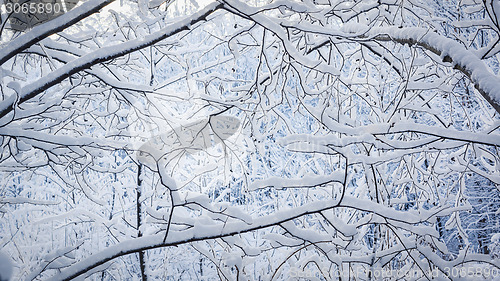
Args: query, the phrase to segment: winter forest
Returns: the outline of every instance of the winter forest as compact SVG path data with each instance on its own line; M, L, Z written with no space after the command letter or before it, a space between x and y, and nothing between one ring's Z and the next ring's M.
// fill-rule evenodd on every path
M496 0L140 0L82 0L60 15L20 28L7 8L10 0L1 0L0 48L0 280L456 280L500 280L500 1Z

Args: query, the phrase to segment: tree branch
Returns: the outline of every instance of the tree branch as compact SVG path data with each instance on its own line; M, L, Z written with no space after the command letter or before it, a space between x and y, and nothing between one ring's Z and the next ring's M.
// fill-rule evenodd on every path
M56 19L35 27L32 30L12 41L0 51L0 66L8 60L20 52L28 48L36 43L53 34L60 31L97 12L107 5L115 1L116 0L91 0L85 2L80 6L62 15Z
M159 31L149 35L144 38L137 39L116 45L102 48L75 60L69 63L28 85L20 89L18 105L35 97L39 94L53 86L61 82L65 79L78 72L89 68L96 64L114 59L152 45L160 41L183 31L188 30L196 23L205 19L209 15L223 6L216 2L209 5L202 10L192 15L166 27ZM12 96L4 100L0 105L0 119L13 111L17 97Z

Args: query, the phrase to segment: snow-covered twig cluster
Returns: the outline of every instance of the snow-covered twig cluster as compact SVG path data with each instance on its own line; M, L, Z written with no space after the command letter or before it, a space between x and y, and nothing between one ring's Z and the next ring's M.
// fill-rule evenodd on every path
M453 273L473 269L474 278L489 279L484 273L500 269L498 254L500 208L500 110L500 4L496 1L370 1L250 1L224 0L205 3L194 1L87 1L65 14L22 33L3 25L0 44L0 249L14 264L0 271L0 278L26 279L70 280L74 278L112 279L233 280L287 280L292 277L337 281L338 273L350 280L376 280L379 272L396 272L406 280L431 279L435 273L443 280L461 280Z

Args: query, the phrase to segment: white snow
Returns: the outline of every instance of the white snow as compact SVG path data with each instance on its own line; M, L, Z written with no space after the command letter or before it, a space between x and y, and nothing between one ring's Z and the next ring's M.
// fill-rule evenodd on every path
M54 30L56 30L70 22L71 22L81 15L87 14L93 10L97 11L104 6L114 1L115 0L88 0L90 1L85 1L80 6L76 7L69 12L60 16L56 19L37 26L35 27L27 33L22 35L8 43L7 45L1 46L0 53L0 65L10 58L26 48L28 46L44 38L48 35L52 34Z
M67 77L77 72L82 68L87 68L101 61L110 59L127 54L134 51L138 50L162 40L185 29L188 25L201 19L207 14L219 8L221 4L214 2L198 12L188 17L179 20L163 29L141 38L112 46L104 47L90 53L72 61L40 78L32 83L26 85L20 90L19 99L27 99L37 94L42 90L58 83ZM2 112L12 108L15 99L13 98L5 100L0 103L0 111ZM6 49L4 52L9 53ZM65 15L69 15L72 11ZM0 57L1 60L1 52Z
M453 40L426 29L413 27L411 28L383 27L379 28L372 28L367 34L367 36L374 37L381 35L387 35L393 39L390 40L413 40L419 44L426 45L440 53L442 58L447 56L451 58L453 64L467 71L471 75L471 79L497 106L500 106L500 78L491 72L489 67L482 60L478 58L474 52L468 50L459 43Z
M267 179L253 182L249 187L249 190L255 190L267 187L273 187L278 189L285 188L300 188L316 186L332 182L338 182L343 183L344 177L344 172L334 172L329 175L320 175L312 174L303 176L305 177L294 179L288 179L280 177L271 177Z
M208 225L196 222L195 227L182 231L173 232L169 234L165 243L163 243L164 233L150 236L146 236L127 241L124 241L99 252L71 266L48 280L61 280L77 274L81 274L89 268L98 265L107 260L143 249L149 249L174 245L182 244L190 242L229 236L275 225L282 224L298 235L305 235L313 240L326 238L321 235L314 237L310 236L317 233L302 230L297 228L288 222L293 219L306 215L338 207L346 207L371 212L378 215L386 220L405 223L407 227L411 227L411 224L417 224L424 221L431 214L436 210L431 210L424 212L398 211L388 207L384 207L376 203L369 200L360 199L350 196L345 196L343 200L340 204L335 200L331 200L319 201L307 204L291 209L285 209L270 215L254 218L251 223L243 222L238 222L218 223ZM342 222L335 226L340 232L348 234L353 234L353 227ZM278 239L277 242L281 241L285 243L293 242ZM427 233L432 235L436 235L435 230ZM274 236L266 236L270 239L276 239ZM338 219L331 222L338 222Z

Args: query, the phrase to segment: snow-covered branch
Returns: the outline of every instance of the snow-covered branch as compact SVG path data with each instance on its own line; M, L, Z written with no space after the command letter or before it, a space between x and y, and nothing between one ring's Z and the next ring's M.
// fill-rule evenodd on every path
M341 203L336 200L310 203L297 208L285 210L274 214L253 219L253 223L236 222L213 225L199 225L187 230L171 233L165 242L163 239L165 234L160 234L133 239L132 241L126 241L110 247L81 261L74 264L48 280L70 280L94 268L118 257L147 250L164 247L178 246L183 244L214 239L243 234L247 232L253 231L279 225L298 218L311 214L318 213L335 208L344 207L360 209L377 215L381 217L385 220L391 220L411 225L417 224L426 220L431 212L424 213L420 215L403 212L399 212L389 208L385 208L370 201L362 200L349 196L345 196ZM356 234L341 222L335 226L339 228L344 227L341 231L345 233ZM435 213L429 216L439 215L439 213Z
M14 96L2 101L0 105L0 119L13 111L15 103L18 105L35 97L39 94L74 74L91 67L96 64L114 59L144 48L185 30L189 30L191 26L204 19L222 6L217 3L213 3L189 17L179 20L159 31L139 39L134 40L124 43L112 46L105 47L83 56L68 63L36 81L21 88L18 97Z
M22 51L32 46L51 35L64 29L95 13L98 13L101 9L114 1L115 0L92 0L86 1L83 4L53 20L37 26L32 29L27 33L22 35L3 46L0 52L0 65L2 65L11 58Z
M6 25L2 33L15 38L0 50L0 251L12 257L14 279L66 280L87 278L103 280L153 279L192 280L287 280L300 275L307 278L377 280L376 273L398 271L398 279L417 280L434 277L450 281L447 271L467 269L498 271L500 156L498 12L497 1L370 0L350 1L254 1L220 0L203 7L191 0L155 1L122 1L119 7L96 13L110 1L88 0L65 15L22 34Z
M451 63L454 68L459 70L466 75L474 84L474 86L479 92L498 113L500 113L500 77L491 72L488 66L473 52L467 49L459 43L451 39L447 38L427 29L417 28L409 28L386 27L382 28L372 28L365 36L373 37L377 40L384 41L393 41L404 44L417 45L436 54L442 58L443 62Z

